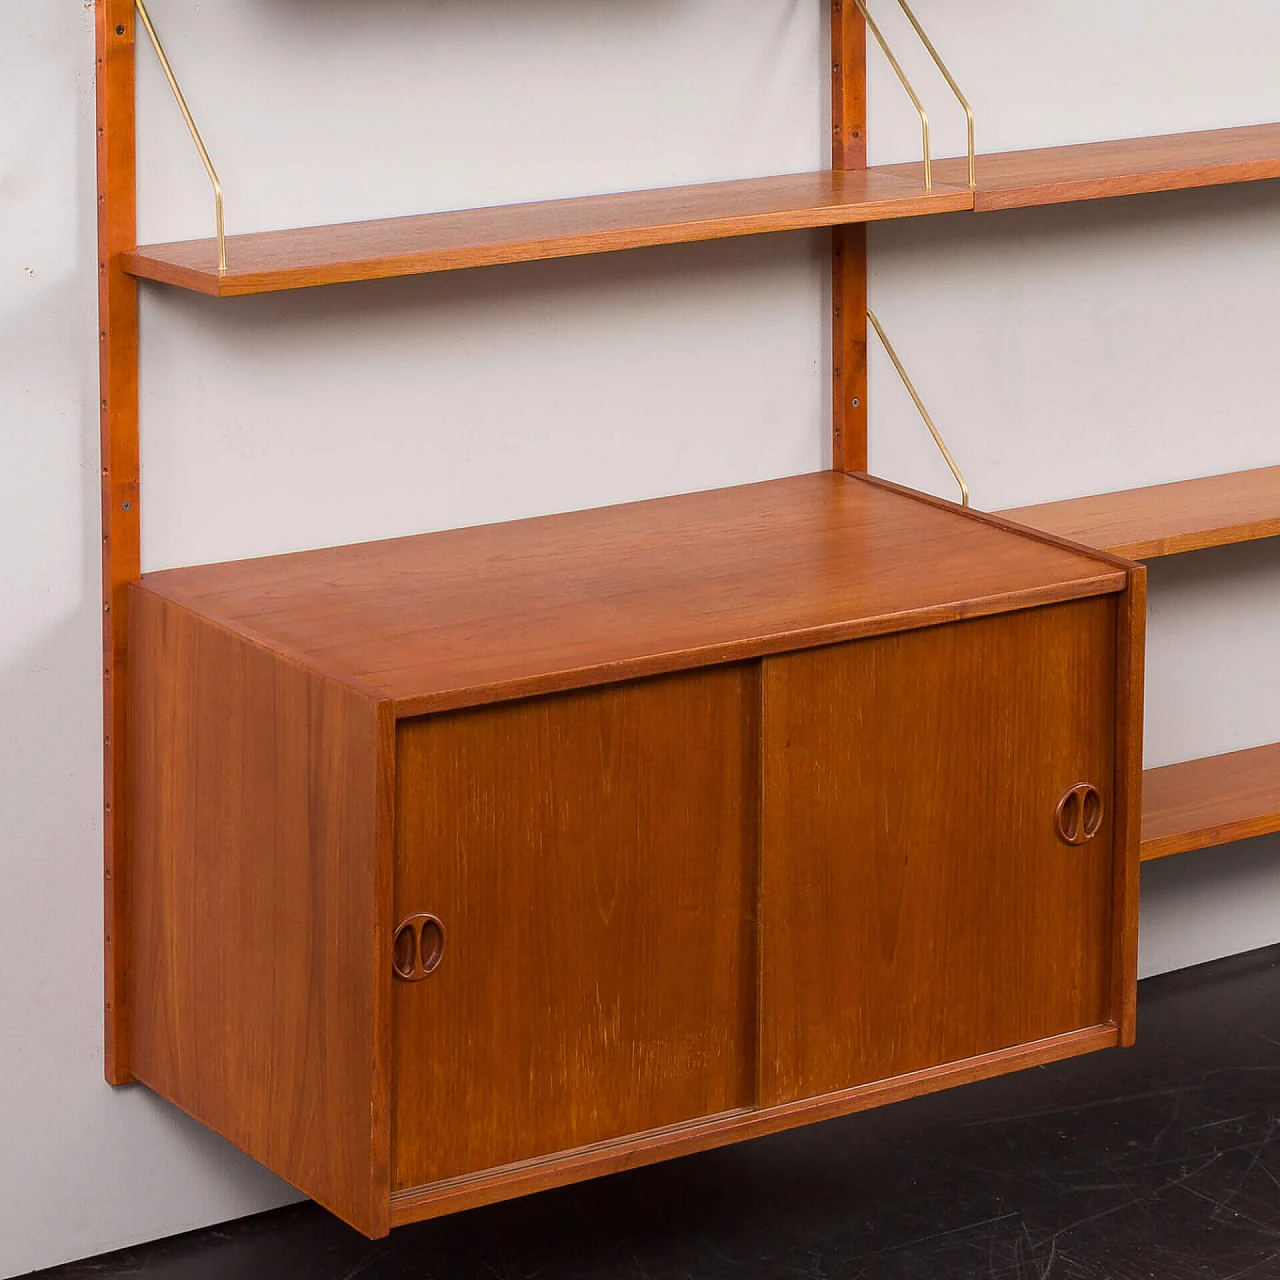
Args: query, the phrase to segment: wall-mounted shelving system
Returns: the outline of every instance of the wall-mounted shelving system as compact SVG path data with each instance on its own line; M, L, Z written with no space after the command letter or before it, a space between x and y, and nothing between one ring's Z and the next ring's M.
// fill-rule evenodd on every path
M172 1001L139 1009L153 1080L168 1080L169 1095L373 1235L391 1224L796 1122L787 1117L809 1107L807 1114L829 1114L1133 1037L1136 970L1137 805L1130 803L1140 769L1142 570L1114 557L1141 559L1280 533L1280 467L981 516L898 490L862 474L867 470L867 222L907 217L990 211L1280 177L1280 124L868 168L866 164L866 11L862 0L831 0L832 170L139 247L136 242L135 10L145 14L142 0L96 0L101 341L107 1079L124 1084L134 1076L128 957L156 983L172 983ZM289 715L303 715L301 708L347 734L333 749L352 767L329 776L339 756L316 758L314 768L352 792L352 810L369 818L358 835L368 866L353 857L322 867L283 830L282 867L297 858L314 896L364 963L381 964L385 985L370 983L358 1010L372 1031L368 1045L352 1042L343 1019L327 1008L299 1023L295 1007L246 1007L246 1044L289 1028L277 1060L288 1084L306 1090L306 1067L321 1044L333 1052L331 1069L353 1088L318 1102L335 1134L313 1123L302 1134L284 1131L262 1080L232 1080L215 1060L224 1022L196 1028L195 1040L210 1034L206 1067L186 1080L190 1064L166 1039L194 1007L185 979L168 972L158 958L173 915L195 934L207 924L186 898L174 898L176 879L166 842L199 841L184 812L161 793L180 772L156 761L156 740L130 743L131 720L153 732L199 703L210 723L220 720L217 696L200 686L200 668L176 637L204 629L215 649L237 628L254 627L218 612L259 572L292 592L301 560L262 561L259 568L216 567L140 585L140 479L138 438L138 280L147 280L219 298L800 229L832 228L832 468L848 479L780 485L770 502L798 504L794 528L827 528L829 506L850 529L874 527L938 558L944 539L939 520L975 550L973 601L943 607L928 574L877 580L875 608L851 585L847 599L822 603L830 636L864 636L1053 605L1043 616L1070 621L1054 634L1055 653L1078 652L1113 674L1095 683L1114 690L1114 703L1071 709L1096 718L1090 724L1061 717L1101 771L1114 767L1114 810L1103 820L1098 793L1091 785L1064 794L1053 819L1061 844L1083 846L1105 829L1108 852L1072 872L1086 878L1073 885L1090 912L1072 918L1071 929L1088 916L1088 946L1078 936L1061 947L1073 993L1085 959L1097 969L1085 1007L1063 1011L1061 1029L1051 1034L1036 1013L1067 997L1051 972L1038 988L1012 988L1004 1037L980 1052L965 1032L952 1038L953 1060L900 1055L867 1079L893 1086L835 1085L816 1110L782 1078L756 1081L756 1093L743 1099L737 1084L722 1090L721 1111L693 1127L683 1121L628 1138L424 1185L394 1183L386 1163L391 1149L391 976L384 972L393 932L382 908L389 908L392 781L381 771L392 749L397 717L517 696L488 669L427 707L408 699L399 709L377 702L372 711L360 701L375 685L360 668L338 673L318 658L333 593L320 591L296 602L293 621L310 638L250 643L247 656L227 654L226 675L285 656L281 689L310 663L311 693L299 686ZM1280 828L1280 745L1148 772L1141 854L1153 858ZM732 604L740 631L723 634L698 659L710 664L782 655L805 641L803 631L767 603L749 601L752 589L744 579ZM372 590L391 591L383 570L397 557L433 559L446 542L315 552L306 565L328 564L325 555L359 565ZM430 973L428 936L445 945L439 920L414 915L393 933L399 978ZM708 693L750 728L764 667L705 681ZM574 637L556 640L576 663L545 688L573 689L619 678L595 643L579 654ZM227 933L210 939L215 946L253 919L243 919L244 903L261 903L260 858L228 855L227 865L244 878L239 899L229 894ZM658 537L691 538L689 503L653 507L649 515L621 510L615 519L644 532L648 519L662 519ZM234 738L243 726L230 726L208 749L235 773L236 751L252 751L254 736ZM707 510L766 518L747 491L706 498ZM658 594L696 617L700 593L673 577ZM226 957L245 991L255 992L254 973L236 967L260 959L252 931L240 933L249 961ZM766 781L772 796L801 783L785 771L785 743L777 737L777 760L763 762L781 781ZM299 970L281 968L280 994L304 1002L310 979ZM334 956L316 955L316 962L336 988L357 980ZM818 1093L826 1051L792 1066ZM801 549L805 574L829 564L830 549L817 541ZM148 843L148 879L130 886L139 831ZM539 527L549 546L571 546L569 520ZM272 702L249 705L262 733L274 734ZM588 512L593 554L614 518ZM797 684L798 708L807 690L835 677L797 663L810 685ZM299 794L275 797L265 822L295 811ZM464 555L480 555L487 539L514 535L473 532L466 536ZM727 525L713 524L697 538L736 542ZM787 914L813 895L771 906L788 934ZM681 702L664 703L669 732L688 711ZM489 607L489 596L475 595L463 631ZM400 618L387 624L388 644L401 644L407 634ZM172 691L164 682L191 682L190 696L163 703ZM1038 653L1041 642L1009 622L1007 631ZM198 789L209 770L190 767L181 784ZM584 626L593 624L590 597L574 599ZM429 1172L435 1153L399 1154ZM423 1123L423 1114L396 1120L412 1147L411 1126ZM145 923L145 946L132 947L131 927ZM1013 640L993 639L992 652L1014 653ZM148 672L142 684L131 686L135 658ZM191 598L192 584L214 584L210 594ZM394 802L416 812L414 797L397 794ZM468 639L468 662L484 656ZM1036 696L1055 697L1052 679ZM324 808L320 825L342 816ZM903 558L886 555L878 563L894 565ZM887 1010L911 1003L887 998Z

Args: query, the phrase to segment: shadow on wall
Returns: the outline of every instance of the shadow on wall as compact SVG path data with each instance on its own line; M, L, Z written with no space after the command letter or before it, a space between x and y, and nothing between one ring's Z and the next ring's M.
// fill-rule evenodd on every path
M1142 978L1271 945L1276 942L1277 918L1280 913L1280 833L1223 847L1203 850L1149 862L1142 870L1139 972Z

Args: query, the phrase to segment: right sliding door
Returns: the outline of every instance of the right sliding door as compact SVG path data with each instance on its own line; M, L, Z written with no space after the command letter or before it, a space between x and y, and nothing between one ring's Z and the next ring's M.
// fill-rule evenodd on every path
M768 658L763 663L760 1103L763 1107L823 1095L1109 1022L1110 1016L1117 603L1108 595Z

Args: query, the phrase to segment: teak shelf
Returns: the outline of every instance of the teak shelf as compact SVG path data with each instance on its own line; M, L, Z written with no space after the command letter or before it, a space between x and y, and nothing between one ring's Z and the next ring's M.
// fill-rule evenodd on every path
M1280 743L1145 771L1141 857L1145 861L1211 847L1280 831Z
M978 155L974 210L980 212L1029 207L1280 178L1280 124L1270 123L1253 126ZM934 165L936 179L967 186L967 161L949 158ZM918 165L888 165L883 172L905 176L919 169Z
M866 222L972 208L973 196L966 186L937 185L927 193L918 174L893 175L870 170L818 172L422 215L229 237L227 273L219 274L216 241L209 239L143 247L123 257L125 268L136 276L225 297L495 265Z
M105 1076L147 1084L373 1237L395 1225L1113 1045L1135 1037L1138 859L1250 833L1275 820L1274 748L1150 773L1144 831L1141 758L1146 569L1088 541L1150 556L1276 531L1275 478L1265 471L997 515L978 514L867 476L867 222L1280 176L1280 125L978 157L974 186L962 162L867 169L864 5L831 0L831 171L231 237L225 272L213 239L139 248L136 241L135 10L144 0L96 0L103 549ZM485 528L140 576L138 279L224 296L818 227L832 228L832 472ZM216 189L217 177L151 24L147 25Z
M216 240L204 239L141 247L122 256L125 269L138 277L224 297L680 243L961 211L1005 209L1280 177L1280 124L978 156L976 192L969 189L966 159L935 161L933 191L925 191L919 163L780 176L232 236L227 241L228 271L219 273Z
M1014 521L1135 560L1145 560L1280 535L1280 465L1006 510L1001 514Z

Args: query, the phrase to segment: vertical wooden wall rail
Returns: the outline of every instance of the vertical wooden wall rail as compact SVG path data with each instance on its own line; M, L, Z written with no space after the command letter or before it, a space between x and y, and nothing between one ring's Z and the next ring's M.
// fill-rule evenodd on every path
M867 421L867 240L865 223L834 228L833 233L833 421L833 470L862 471L868 467ZM867 162L866 131L866 27L853 0L832 0L832 168L838 170L865 169Z
M135 102L134 19L132 0L96 0L96 78L99 252L98 257L101 433L104 795L105 1075L110 1084L123 1084L130 1079L127 1033L127 994L125 990L128 800L124 763L128 671L125 584L140 573L138 342L137 285L120 267L120 253L136 247Z

